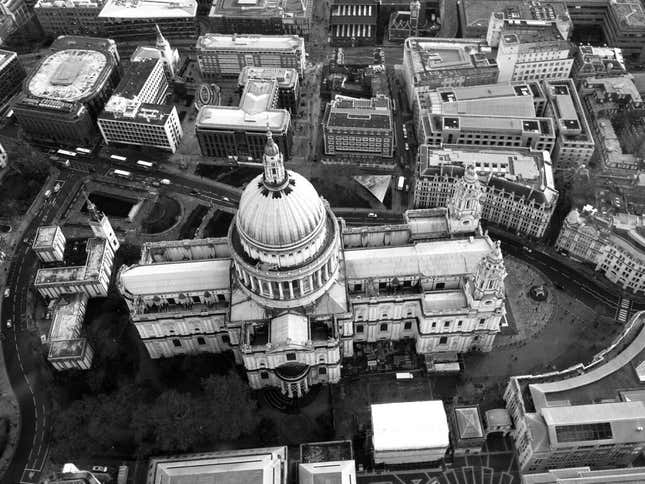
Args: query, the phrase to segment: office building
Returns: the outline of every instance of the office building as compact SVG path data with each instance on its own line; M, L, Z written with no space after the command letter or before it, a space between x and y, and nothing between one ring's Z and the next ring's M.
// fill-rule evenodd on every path
M106 0L98 16L103 22L105 35L120 42L134 42L148 39L157 33L157 27L161 29L167 37L179 41L189 41L196 38L198 33L198 27L196 18L197 6L196 0L161 1L153 0Z
M111 40L86 37L64 36L55 40L51 47L52 52L41 60L38 65L25 81L22 92L13 106L14 114L19 125L33 138L59 145L88 146L96 142L98 133L95 125L95 121L119 80L118 55L115 42Z
M599 353L587 364L580 363L561 371L555 371L541 375L531 375L511 377L504 394L506 405L514 424L513 436L519 470L524 474L546 472L552 469L583 466L620 468L629 465L640 455L645 445L645 437L641 429L645 423L645 404L643 400L645 376L643 372L645 365L645 312L639 312L633 316L614 342Z
M602 74L598 77L585 77L580 80L579 94L587 113L596 148L596 155L603 170L617 179L622 175L634 175L640 170L641 160L633 153L638 147L637 142L645 133L641 120L643 103L642 98L630 76L624 75L609 77ZM635 140L630 149L628 138ZM616 133L615 124L620 127L620 134ZM628 118L630 122L623 122Z
M45 34L52 37L63 35L105 36L105 21L99 16L104 4L104 0L38 0L34 6L34 12Z
M210 31L225 34L251 34L274 35L297 35L307 38L311 31L312 17L315 0L287 0L279 2L268 2L260 0L254 0L242 2L235 0L214 0L210 5L210 11L208 15L208 22L210 26Z
M330 7L329 27L331 44L335 46L347 46L374 45L376 41L378 14L379 3L375 0L332 0Z
M463 37L485 38L492 47L497 46L504 27L509 24L520 24L538 26L555 26L561 34L562 38L569 39L573 30L573 23L566 5L559 1L521 0L500 0L492 1L462 0L459 5L460 11L460 20Z
M87 205L90 216L90 226L97 237L87 240L86 250L87 256L84 265L72 266L45 267L38 270L35 277L34 286L44 298L57 298L63 295L70 295L82 293L90 297L106 296L113 266L114 255L118 249L119 243L107 217L95 208L93 203L88 200Z
M579 166L588 165L594 153L595 145L591 131L581 102L572 79L565 80L553 80L543 81L544 90L547 100L545 115L553 118L557 134L556 143L552 153L553 164L556 175L560 175L569 178Z
M484 188L484 195L481 201L483 219L509 232L539 238L543 236L549 224L558 200L549 152L520 148L453 146L446 146L442 148L433 148L423 144L419 149L416 174L414 185L413 204L414 208L434 208L444 206L453 195L456 181L464 175L465 167L473 165Z
M164 103L168 90L168 85L164 63L160 58L131 63L126 73L98 118L98 126L106 144L128 144L153 147L175 152L183 134L176 107Z
M408 38L404 44L403 72L405 79L408 96L412 108L415 97L415 89L427 91L441 87L471 86L476 85L497 83L499 72L495 54L484 40L476 39Z
M599 214L590 207L586 207L581 211L574 209L566 217L555 245L556 249L565 251L572 258L593 264L595 268L611 281L624 289L639 294L645 293L645 238L642 234L645 226L645 217L620 213L611 216Z
M32 244L32 249L37 255L40 261L45 262L63 262L66 241L65 237L59 226L40 226L37 230L36 235Z
M267 447L253 449L233 450L166 457L155 457L150 460L147 477L146 484L162 484L176 482L209 482L235 483L287 484L288 465L287 456L287 447Z
M386 97L378 97L370 99L346 98L340 97L327 104L322 122L324 142L324 151L326 155L370 156L375 157L392 158L394 154L394 133L392 109L390 99Z
M300 83L298 73L295 68L248 67L244 67L238 78L238 86L243 90L249 79L269 81L277 80L278 86L278 100L277 107L283 109L287 109L293 114L297 113L300 96Z
M402 464L439 461L444 458L450 444L449 437L449 429L447 417L443 402L439 400L378 404L370 405L372 425L372 440L374 459L375 464Z
M26 74L15 52L0 50L0 106L4 106L20 89Z
M556 143L556 133L553 119L540 115L536 108L542 106L541 92L533 89L531 83L504 83L465 87L442 88L427 92L419 89L415 90L415 106L414 111L417 122L417 138L420 144L426 144L437 148L446 144L482 146L497 146L530 148L534 150L552 152Z
M264 67L292 68L297 70L299 76L303 76L305 64L305 46L303 38L293 35L255 35L219 34L209 33L199 37L196 46L197 59L202 79L207 80L215 80L221 77L233 77L237 78L245 66Z
M499 69L499 82L553 79L565 79L569 77L573 62L572 47L570 43L562 34L556 25L535 25L505 18L499 37L493 37L489 35L489 45L497 48L497 62ZM491 42L497 38L496 45ZM490 26L494 25L492 18Z
M526 474L522 477L523 484L640 484L645 482L645 467L633 467L614 469L592 470L587 466L579 467L551 469L544 473Z
M155 25L157 34L156 41L154 46L138 46L130 57L130 62L138 62L151 59L162 59L168 80L173 80L179 67L180 57L178 49L172 48L169 42L163 35L159 27Z
M447 352L490 351L504 315L504 263L499 246L479 229L481 186L473 169L467 171L446 208L407 212L405 224L346 228L306 178L285 169L282 153L268 132L263 153L263 173L247 184L227 238L158 243L153 249L145 247L139 264L121 267L116 283L129 308L133 322L151 358L170 357L178 354L232 350L238 364L243 365L251 388L275 387L288 397L302 396L314 384L339 382L342 360L354 356L354 344L369 347L382 340L413 343L419 356Z
M49 347L48 360L57 371L61 371L70 369L85 370L90 369L94 352L92 347L88 341L83 335L82 325L86 310L88 296L82 292L77 294L61 296L56 302L52 311L52 319L47 342Z
M209 157L226 158L231 154L246 159L261 160L266 142L266 129L270 129L282 153L288 158L291 152L292 136L290 111L283 109L278 109L279 89L277 80L248 79L238 107L205 105L199 111L195 124L195 131L202 154Z
M572 69L571 76L575 81L578 87L583 79L593 78L621 77L627 73L624 58L621 49L613 47L602 47L587 45L579 45L574 48L574 63Z

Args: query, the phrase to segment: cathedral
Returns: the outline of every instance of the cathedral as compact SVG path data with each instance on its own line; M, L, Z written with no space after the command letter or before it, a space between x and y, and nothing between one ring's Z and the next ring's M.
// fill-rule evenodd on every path
M117 284L130 309L132 320L152 359L188 353L233 351L237 363L244 366L251 388L276 387L290 397L301 397L314 384L339 382L342 359L353 358L356 346L403 340L412 341L418 355L490 350L505 313L504 264L500 248L480 228L482 187L473 167L467 168L446 208L406 211L403 224L348 228L306 178L285 168L281 152L268 131L263 158L264 171L246 186L226 238L156 242L144 244L139 264L120 268Z

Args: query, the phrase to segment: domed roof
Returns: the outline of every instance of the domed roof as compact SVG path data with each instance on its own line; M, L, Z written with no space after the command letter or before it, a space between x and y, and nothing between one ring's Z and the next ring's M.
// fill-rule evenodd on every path
M278 248L297 244L304 241L318 231L325 222L325 209L323 203L316 190L307 179L296 173L288 171L288 183L280 189L272 190L265 186L263 179L264 175L259 175L251 181L242 194L236 218L236 224L239 231L242 235L259 245Z

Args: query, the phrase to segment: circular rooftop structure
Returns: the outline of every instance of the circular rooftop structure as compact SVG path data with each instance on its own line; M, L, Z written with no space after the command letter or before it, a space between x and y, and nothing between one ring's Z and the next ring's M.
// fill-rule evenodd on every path
M38 97L61 101L72 102L78 101L92 95L102 84L106 73L112 66L105 53L93 50L66 49L53 53L44 59L29 80L27 85L29 94Z
M326 212L323 202L316 190L307 179L296 173L287 170L287 182L276 190L266 186L263 173L251 181L242 194L236 218L236 224L242 238L259 248L267 250L275 249L280 251L307 243L317 236L325 226Z

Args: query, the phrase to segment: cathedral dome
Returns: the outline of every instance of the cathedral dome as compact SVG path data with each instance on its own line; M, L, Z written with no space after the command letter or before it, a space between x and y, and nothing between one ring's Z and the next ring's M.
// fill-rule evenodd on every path
M324 226L326 218L326 211L322 201L316 190L307 179L294 172L285 171L286 183L274 189L265 182L264 175L259 175L251 181L242 194L236 217L236 225L241 236L257 247L280 249L302 244L318 235Z

